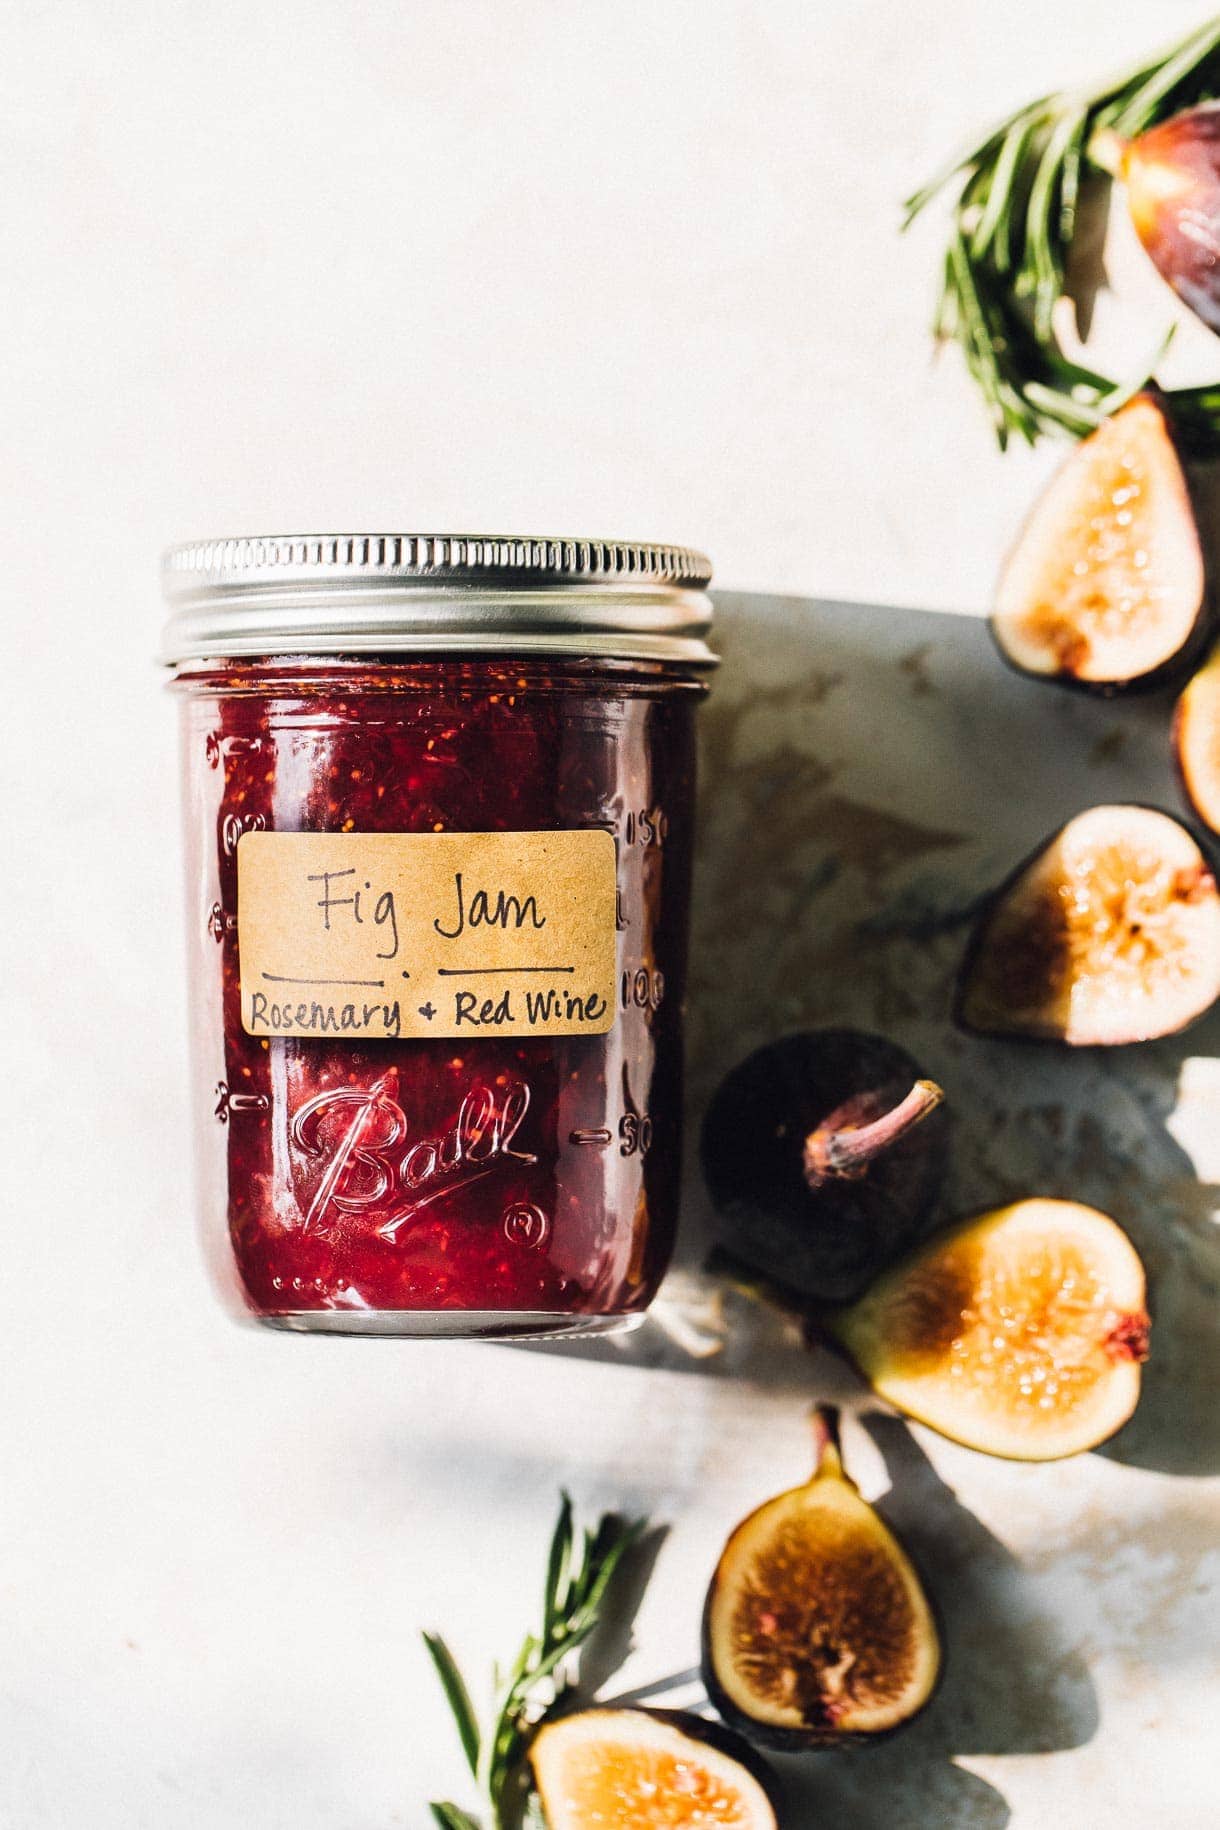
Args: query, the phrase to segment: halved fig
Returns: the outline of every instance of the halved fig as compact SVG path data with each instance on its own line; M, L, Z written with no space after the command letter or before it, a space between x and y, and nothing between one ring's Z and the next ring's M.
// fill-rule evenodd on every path
M1210 622L1203 550L1185 475L1164 412L1153 395L1141 393L1075 448L1039 499L1001 575L991 627L1002 654L1020 671L1066 684L1106 692L1151 687L1190 667L1208 638Z
M900 1543L843 1470L834 1410L823 1406L814 1411L817 1459L813 1480L768 1502L744 1520L729 1538L711 1584L703 1618L703 1677L714 1706L738 1729L768 1747L788 1751L874 1741L900 1728L923 1708L935 1688L941 1665L940 1641L932 1612L916 1572Z
M1181 112L1128 142L1109 131L1095 136L1089 155L1125 183L1129 212L1138 237L1157 270L1188 307L1214 332L1220 332L1220 104L1212 100Z
M818 1317L818 1326L842 1347L876 1392L900 1410L955 1441L992 1455L1027 1461L1060 1459L1094 1447L1122 1427L1136 1408L1149 1334L1144 1269L1126 1234L1110 1217L1085 1205L1057 1199L1026 1199L961 1222L935 1236L848 1309Z
M595 1708L560 1717L540 1728L528 1756L549 1830L701 1830L702 1826L722 1825L733 1830L778 1830L776 1810L755 1755L734 1736L700 1718L677 1713L625 1708Z
M1179 770L1187 797L1198 816L1213 833L1220 833L1220 652L1219 648L1199 673L1192 679L1179 699L1174 718L1174 744Z
M967 951L956 1002L957 1021L974 1032L1057 1040L1076 1046L1129 1044L1178 1032L1206 1012L1220 994L1220 897L1214 877L1194 837L1176 818L1139 805L1104 805L1069 820L997 893L980 919Z
M732 1257L804 1294L824 1300L849 1300L901 1251L931 1211L944 1177L949 1131L941 1091L902 1048L882 1037L844 1028L795 1034L759 1049L728 1073L708 1108L701 1134L701 1158L711 1198L721 1218L723 1244Z

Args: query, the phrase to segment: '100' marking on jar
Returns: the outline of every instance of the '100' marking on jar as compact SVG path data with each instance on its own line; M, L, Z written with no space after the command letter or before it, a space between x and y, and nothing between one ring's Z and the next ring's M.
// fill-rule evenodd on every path
M438 1136L419 1138L399 1155L410 1131L404 1111L388 1093L388 1074L366 1089L338 1086L305 1102L291 1118L291 1139L305 1155L324 1161L324 1170L301 1229L308 1232L321 1224L329 1208L351 1215L369 1211L397 1192L409 1195L375 1229L381 1237L393 1242L405 1224L435 1202L466 1187L507 1163L536 1165L537 1155L511 1147L530 1106L530 1089L524 1081L510 1080L501 1096L479 1081L464 1096L455 1124ZM330 1158L320 1132L327 1112L339 1112L347 1118ZM516 1228L515 1236L523 1243L540 1244L545 1234L546 1218L534 1209L537 1218L529 1229Z
M665 981L663 972L655 968L640 967L633 970L629 968L621 973L619 986L621 1007L623 1011L633 1008L658 1011L665 997Z

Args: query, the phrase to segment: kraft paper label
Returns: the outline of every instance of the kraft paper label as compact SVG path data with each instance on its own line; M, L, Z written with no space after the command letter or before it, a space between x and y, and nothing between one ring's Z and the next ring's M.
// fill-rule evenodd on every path
M378 1038L603 1034L614 1025L616 997L616 850L614 837L604 830L470 834L244 833L238 844L238 924L243 1028L251 1035Z

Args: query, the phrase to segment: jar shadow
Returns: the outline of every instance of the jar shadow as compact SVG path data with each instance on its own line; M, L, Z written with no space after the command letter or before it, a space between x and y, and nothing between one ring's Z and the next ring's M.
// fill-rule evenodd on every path
M808 1364L796 1340L733 1313L729 1327L702 1267L717 1233L698 1167L697 1133L711 1095L727 1071L755 1047L791 1030L837 1024L879 1031L901 1044L945 1087L954 1127L953 1164L936 1221L1033 1192L1086 1201L1112 1213L1129 1231L1148 1268L1155 1333L1140 1411L1104 1454L1131 1464L1186 1476L1220 1471L1220 1232L1214 1221L1220 1189L1202 1178L1176 1134L1190 1105L1192 1141L1220 1134L1220 1074L1199 1074L1220 1047L1220 1013L1183 1036L1131 1049L1074 1050L966 1037L951 1025L952 992L972 918L987 890L1069 816L1098 801L1140 801L1182 811L1168 744L1171 703L1162 693L1126 705L1050 690L1003 667L980 619L895 607L745 593L719 593L717 640L725 661L702 717L702 770L689 1006L685 1195L677 1265L646 1325L626 1340L550 1348L600 1359L809 1388Z

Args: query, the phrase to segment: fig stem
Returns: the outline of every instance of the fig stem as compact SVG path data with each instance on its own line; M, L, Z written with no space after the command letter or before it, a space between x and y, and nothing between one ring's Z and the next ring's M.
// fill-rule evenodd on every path
M825 1404L814 1405L811 1415L815 1454L814 1479L828 1478L839 1479L844 1478L840 1438L840 1414L838 1407Z
M840 1123L839 1128L834 1128L847 1112L843 1107L806 1137L804 1148L804 1174L810 1189L817 1189L832 1177L854 1178L863 1174L871 1161L917 1125L943 1102L944 1091L933 1081L920 1079L916 1082L901 1102L886 1113L866 1124Z

